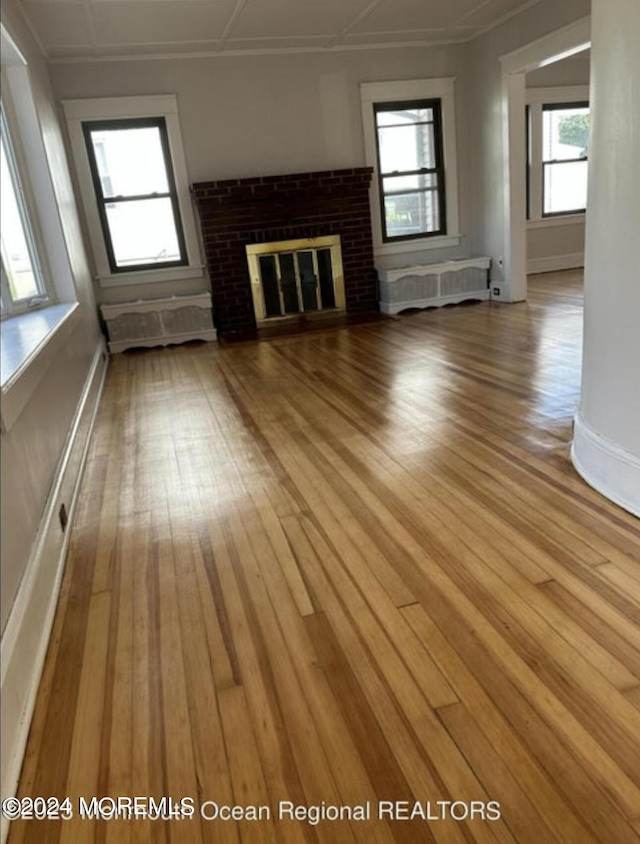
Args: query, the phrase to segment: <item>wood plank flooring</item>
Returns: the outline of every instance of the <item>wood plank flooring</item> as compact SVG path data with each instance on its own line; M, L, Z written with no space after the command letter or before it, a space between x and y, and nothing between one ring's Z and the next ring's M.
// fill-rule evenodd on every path
M493 302L412 313L384 321L226 346L196 345L124 354L112 358L74 526L63 586L20 783L20 797L71 797L73 819L15 822L9 844L67 842L259 844L409 844L483 842L530 844L630 844L640 842L640 523L581 482L569 462L571 420L579 401L582 314L580 272L532 277L529 302L511 306ZM79 798L190 797L193 817L154 820L79 816ZM211 820L216 804L261 817ZM279 801L298 807L299 818L279 817ZM315 806L330 816L313 823ZM331 820L335 807L352 819Z

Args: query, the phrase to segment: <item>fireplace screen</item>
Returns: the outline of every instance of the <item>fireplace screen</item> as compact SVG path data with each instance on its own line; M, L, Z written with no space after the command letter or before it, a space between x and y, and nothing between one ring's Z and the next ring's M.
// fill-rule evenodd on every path
M344 288L339 236L335 236L253 245L246 247L252 286L255 315L257 321L319 312L344 310Z

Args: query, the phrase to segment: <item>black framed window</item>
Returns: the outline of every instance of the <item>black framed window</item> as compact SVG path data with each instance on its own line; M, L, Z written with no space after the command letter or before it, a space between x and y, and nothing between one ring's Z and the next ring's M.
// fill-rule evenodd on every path
M378 174L383 238L386 242L446 234L446 206L441 104L438 99L374 103Z
M82 125L110 270L114 273L187 265L188 261L168 138L165 117L85 121Z
M542 106L542 216L546 217L577 213L586 211L588 171L589 103L584 102L546 104Z

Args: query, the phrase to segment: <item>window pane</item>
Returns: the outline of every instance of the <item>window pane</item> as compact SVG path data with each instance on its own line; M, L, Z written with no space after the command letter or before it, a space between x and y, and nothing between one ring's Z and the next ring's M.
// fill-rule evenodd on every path
M440 101L435 99L381 102L374 106L378 170L378 185L382 202L382 221L383 239L397 239L446 233L446 224L442 213L444 206L444 191Z
M11 297L14 301L32 298L40 294L39 279L34 257L30 248L31 235L27 228L26 213L15 181L13 168L10 163L3 135L1 150L1 207L0 211L2 219L1 236L1 248L2 260L7 277Z
M171 200L167 198L154 198L150 199L109 203L105 206L116 266L123 267L139 264L159 264L180 261L181 258Z
M169 189L166 167L163 152L159 127L154 127L99 130L91 130L90 135L103 193L107 197L148 195L154 193L167 193Z
M586 157L588 153L589 119L589 108L584 106L579 108L555 109L543 109L543 161L556 161Z
M440 218L437 191L430 191L384 196L386 233L388 237L410 236L416 234L437 232L440 228Z
M402 109L386 109L377 111L376 116L376 123L377 127L401 124L421 122L432 122L434 119L433 108L429 107L410 107Z
M544 164L544 214L550 214L582 210L586 208L588 165L586 161Z
M381 169L383 173L412 170L423 168L432 168L436 166L434 125L430 124L411 124L378 129Z

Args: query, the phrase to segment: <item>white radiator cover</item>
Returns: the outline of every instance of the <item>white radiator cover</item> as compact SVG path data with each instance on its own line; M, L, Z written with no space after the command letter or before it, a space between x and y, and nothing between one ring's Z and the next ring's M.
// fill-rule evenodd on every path
M380 310L387 314L396 314L406 309L432 307L461 302L469 299L480 300L489 299L488 272L490 265L490 257L480 257L389 269L378 269Z
M196 339L208 341L216 340L216 331L213 325L210 293L205 292L197 294L102 305L101 312L107 326L109 338L109 350L113 353L118 353L128 348L162 346L177 344Z

